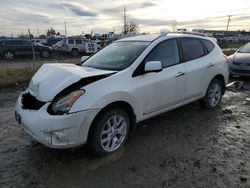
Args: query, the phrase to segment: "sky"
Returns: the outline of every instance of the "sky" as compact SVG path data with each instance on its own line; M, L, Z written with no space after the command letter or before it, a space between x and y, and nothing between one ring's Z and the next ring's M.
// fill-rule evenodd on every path
M22 33L27 35L28 29L36 36L39 34L44 34L48 28L53 28L63 34L65 33L65 27L64 22L66 22L68 35L76 35L90 33L92 30L97 33L106 33L112 31L116 33L121 33L123 26L123 9L125 3L127 12L127 23L132 21L138 25L141 32L158 33L163 30L170 30L178 28L199 29L208 29L225 30L227 25L228 15L231 15L229 30L236 30L241 29L250 30L250 0L206 0L208 1L196 0L117 0L38 0L0 0L0 35L10 36L12 34L16 36Z

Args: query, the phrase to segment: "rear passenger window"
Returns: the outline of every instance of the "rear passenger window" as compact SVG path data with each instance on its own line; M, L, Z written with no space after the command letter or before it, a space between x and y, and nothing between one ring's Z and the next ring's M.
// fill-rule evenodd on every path
M74 40L73 39L69 39L68 42L68 44L74 44Z
M152 50L147 57L146 56L145 62L154 61L161 61L163 65L163 68L174 65L179 63L179 57L178 46L176 40L168 40L161 43Z
M20 45L18 42L20 41L13 40L9 40L4 43L6 46L11 46Z
M202 44L199 39L186 38L182 38L181 41L182 48L183 52L183 55L184 61L190 61L201 57L205 55L204 49Z
M207 49L209 53L214 49L215 45L211 42L207 40L202 40L205 46L206 46L206 50Z
M82 44L82 40L76 40L76 44Z

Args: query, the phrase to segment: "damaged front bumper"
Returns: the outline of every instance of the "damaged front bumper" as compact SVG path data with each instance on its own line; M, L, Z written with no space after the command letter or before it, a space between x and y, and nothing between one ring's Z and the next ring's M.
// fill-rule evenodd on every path
M15 108L15 115L18 122L25 130L28 133L38 141L43 144L51 148L70 148L78 146L84 144L87 140L89 128L94 118L98 112L98 109L87 110L79 112L69 114L61 115L51 115L46 111L50 103L47 103L38 110L31 110L23 109L21 99L22 97L20 96L17 101Z

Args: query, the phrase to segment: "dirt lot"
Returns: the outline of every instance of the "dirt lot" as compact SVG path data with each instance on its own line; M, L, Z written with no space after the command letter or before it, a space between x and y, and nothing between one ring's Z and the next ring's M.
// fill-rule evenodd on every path
M21 89L16 89L0 90L0 187L123 187L250 187L250 101L245 99L250 98L250 80L246 80L245 90L234 92L228 91L224 97L220 107L214 110L203 110L195 103L164 114L139 124L136 132L128 141L123 150L111 156L101 159L95 157L83 148L73 150L55 150L49 149L33 140L14 120L14 103Z

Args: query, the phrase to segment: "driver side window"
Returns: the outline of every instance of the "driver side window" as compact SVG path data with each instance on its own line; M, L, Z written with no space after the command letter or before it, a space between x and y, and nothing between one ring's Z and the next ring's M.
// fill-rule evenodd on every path
M174 38L174 40L168 40L161 43L154 48L148 55L145 60L145 62L154 61L161 61L164 69L165 68L174 65L178 64L179 62L179 55L177 42Z

